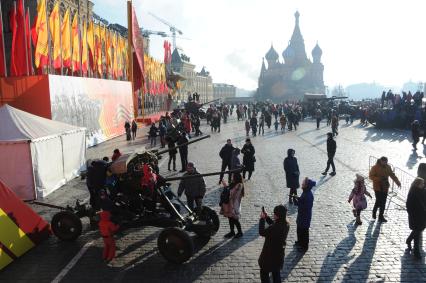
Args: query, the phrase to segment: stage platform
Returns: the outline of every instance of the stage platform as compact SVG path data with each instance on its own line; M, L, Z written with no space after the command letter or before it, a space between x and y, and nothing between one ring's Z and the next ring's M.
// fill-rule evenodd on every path
M138 123L142 123L144 125L148 125L146 126L153 124L151 123L156 123L160 120L161 116L165 116L166 115L166 111L162 111L160 112L151 114L144 117L140 116L137 117L136 120Z

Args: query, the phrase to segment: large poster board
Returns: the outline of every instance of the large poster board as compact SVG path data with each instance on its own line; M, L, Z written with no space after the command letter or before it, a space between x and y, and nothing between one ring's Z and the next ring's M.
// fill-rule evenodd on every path
M49 83L52 119L58 121L87 128L87 145L91 146L120 135L124 133L124 124L126 120L130 121L134 119L131 83L126 81L121 81L65 76L49 75Z

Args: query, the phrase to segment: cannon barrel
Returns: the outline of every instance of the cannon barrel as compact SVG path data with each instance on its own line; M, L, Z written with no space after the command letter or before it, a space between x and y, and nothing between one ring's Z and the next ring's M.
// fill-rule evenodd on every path
M180 145L178 145L173 148L171 148L155 152L156 155L161 155L170 151L174 149L178 149L180 147L194 143L210 137L210 135L207 135L196 139L192 139L192 140L187 142Z
M221 99L219 98L217 99L213 99L215 100L210 101L200 104L199 105L200 108L205 105L209 104L213 102L218 101Z
M240 169L236 169L227 171L223 171L208 173L202 174L198 174L182 176L178 177L164 178L163 180L164 182L168 182L177 180L181 180L195 178L200 177L213 176L222 174L235 173L243 171L241 167Z

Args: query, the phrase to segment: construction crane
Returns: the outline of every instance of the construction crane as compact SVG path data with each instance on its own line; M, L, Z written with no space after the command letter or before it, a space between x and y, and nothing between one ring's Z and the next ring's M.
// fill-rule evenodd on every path
M141 32L142 36L145 37L149 38L150 35L158 35L162 37L167 37L171 36L162 31L155 31L144 29L142 29Z
M176 49L176 34L177 32L180 36L181 35L184 33L176 27L165 20L157 16L150 12L149 11L149 15L153 16L155 18L159 21L168 26L169 26L170 30L170 31L172 34L172 38L173 50Z

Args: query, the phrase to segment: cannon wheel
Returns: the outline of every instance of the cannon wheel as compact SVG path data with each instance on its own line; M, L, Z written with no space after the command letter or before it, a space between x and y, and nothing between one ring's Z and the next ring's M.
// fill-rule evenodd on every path
M162 256L167 260L171 262L180 264L186 261L193 255L194 249L194 245L192 240L188 233L182 229L174 227L170 227L163 230L160 234L158 238L157 243L159 250Z
M201 231L194 231L197 235L204 238L208 238L216 234L219 229L220 225L220 221L218 216L216 212L212 209L206 206L201 206L201 210L198 214L199 220L202 221L206 221L205 228L200 230Z
M51 227L54 234L60 239L66 241L73 241L77 239L81 235L82 231L82 223L79 217L78 217L73 213L69 211L61 211L53 216L51 223Z

